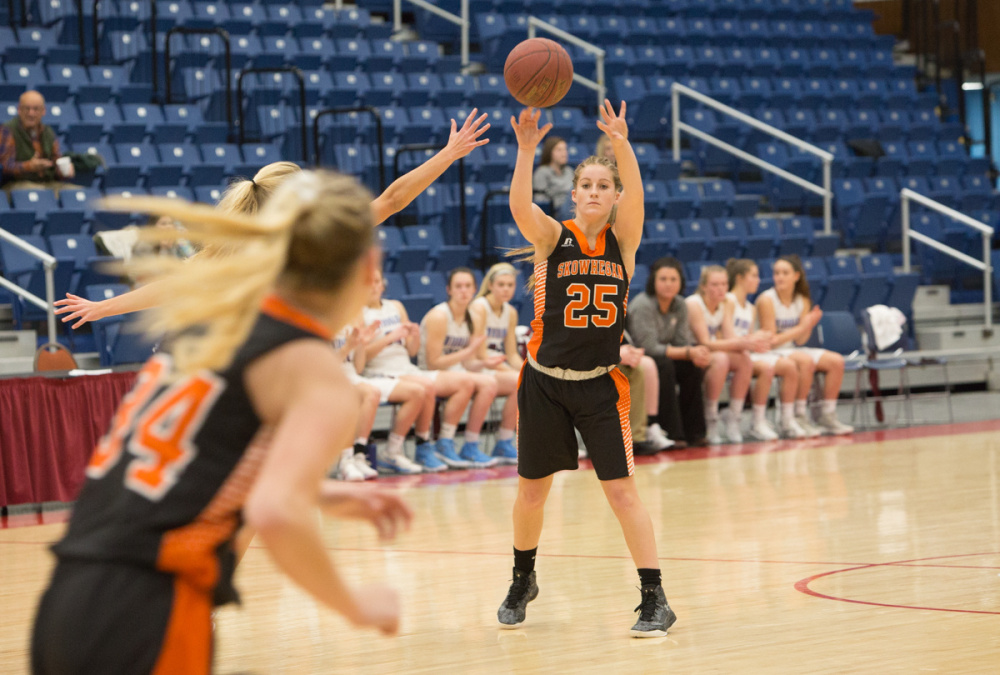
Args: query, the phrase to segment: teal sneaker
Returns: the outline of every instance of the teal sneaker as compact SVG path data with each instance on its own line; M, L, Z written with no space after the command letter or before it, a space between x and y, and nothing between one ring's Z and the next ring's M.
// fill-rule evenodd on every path
M470 468L472 463L459 457L458 453L456 452L453 439L439 438L436 444L436 458L452 469Z
M509 465L517 465L517 449L512 440L501 440L496 442L492 452L492 457L498 460L500 464Z
M482 452L478 442L466 442L463 445L459 454L460 458L469 462L476 468L489 468L495 466L499 463L499 459L491 457Z

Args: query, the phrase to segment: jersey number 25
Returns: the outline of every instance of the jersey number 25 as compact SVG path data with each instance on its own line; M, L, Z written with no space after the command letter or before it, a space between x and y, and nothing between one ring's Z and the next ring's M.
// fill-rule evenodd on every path
M567 294L571 299L566 305L564 312L564 325L568 328L586 328L590 324L602 328L613 326L617 320L618 309L614 302L608 300L608 296L615 296L618 292L617 286L608 284L595 284L592 292L590 287L582 283L572 283L567 288ZM592 302L598 313L588 314L581 314Z

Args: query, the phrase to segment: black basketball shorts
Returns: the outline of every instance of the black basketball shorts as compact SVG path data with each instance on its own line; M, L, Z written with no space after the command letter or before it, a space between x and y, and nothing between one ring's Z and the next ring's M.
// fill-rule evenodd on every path
M585 380L562 380L539 371L526 362L522 369L518 389L518 474L526 479L540 479L562 470L578 469L578 445L574 428L579 430L599 480L611 480L634 475L631 431L629 421L630 401L628 380L617 368L604 375Z

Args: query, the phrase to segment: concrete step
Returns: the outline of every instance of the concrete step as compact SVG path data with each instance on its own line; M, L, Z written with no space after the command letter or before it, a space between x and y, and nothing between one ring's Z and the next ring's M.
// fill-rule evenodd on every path
M33 358L36 348L36 335L34 331L26 330L5 330L0 332L0 358Z
M982 323L981 308L979 323L959 326L940 326L914 325L916 337L921 350L964 349L979 349L989 347L1000 347L1000 331L993 329L987 331Z
M916 312L918 308L947 306L950 305L950 287L946 285L927 285L923 286L918 286L913 302L914 311Z

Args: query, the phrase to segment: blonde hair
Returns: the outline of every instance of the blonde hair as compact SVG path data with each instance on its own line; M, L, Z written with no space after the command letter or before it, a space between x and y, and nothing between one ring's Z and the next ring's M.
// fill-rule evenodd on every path
M727 277L727 285L728 283L728 274L725 268L719 265L709 265L702 268L697 289L698 294L704 297L706 287L708 282L708 278L713 274L717 273L721 273Z
M147 332L170 335L170 349L179 373L188 373L201 369L221 370L227 366L237 348L245 341L256 320L263 297L278 283L297 291L337 291L350 276L360 256L375 244L371 194L352 177L328 171L309 171L284 180L257 215L226 213L221 209L167 198L109 198L104 201L105 208L172 215L186 226L186 232L142 227L141 239L185 238L218 250L239 250L239 255L206 255L185 261L157 256L140 256L129 265L156 279L161 301L144 320Z
M264 203L279 186L290 176L302 172L301 168L292 162L280 161L263 166L251 179L241 179L231 182L215 207L227 213L238 213L254 216L262 207Z
M505 274L517 277L518 271L512 264L504 262L497 263L490 267L484 277L476 297L487 297L490 293L490 286L497 277Z

